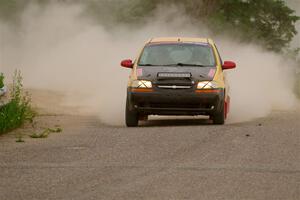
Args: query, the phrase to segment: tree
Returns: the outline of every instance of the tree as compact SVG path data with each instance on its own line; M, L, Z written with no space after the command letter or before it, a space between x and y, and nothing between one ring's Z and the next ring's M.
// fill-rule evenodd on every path
M288 7L283 0L196 0L159 0L146 1L136 0L134 1L129 1L128 6L129 9L124 9L126 6L122 8L121 12L118 12L118 21L122 21L128 23L137 23L146 18L160 5L167 5L174 4L184 8L187 15L196 20L200 21L208 26L215 34L224 34L224 32L228 32L236 38L240 38L242 41L249 42L255 41L256 43L260 43L266 48L273 51L280 52L288 48L291 41L297 33L295 26L295 24L300 18L295 15L295 11Z
M288 48L291 41L297 33L295 26L295 24L300 18L295 15L295 11L290 8L281 0L227 0L222 2L215 8L219 11L211 15L212 19L216 22L213 24L223 24L214 30L220 33L226 26L231 30L241 31L243 35L243 40L247 41L251 41L255 40L263 44L266 48L280 53L283 49Z
M289 8L283 0L150 0L87 0L83 1L79 0L30 0L26 1L10 0L1 0L0 7L0 20L12 19L17 21L18 17L30 2L38 3L40 5L46 5L51 2L63 2L67 4L79 3L86 8L86 15L92 16L103 25L114 27L119 23L124 23L128 25L142 25L144 21L152 17L154 12L158 6L165 4L166 5L174 4L185 10L186 14L192 18L194 22L198 21L205 24L209 28L216 34L223 34L227 32L236 38L240 38L242 41L260 43L266 48L277 52L281 52L289 47L290 42L297 33L295 23L300 19L291 8Z

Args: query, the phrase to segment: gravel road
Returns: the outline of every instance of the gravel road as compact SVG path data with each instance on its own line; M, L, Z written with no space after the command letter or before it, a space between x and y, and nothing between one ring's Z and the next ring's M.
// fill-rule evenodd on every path
M37 139L25 138L25 143L16 143L13 133L0 137L0 200L37 199L51 199L55 200L64 199L80 200L93 199L126 199L130 200L141 199L222 199L238 200L249 199L274 200L278 199L291 200L300 200L300 112L293 112L275 112L269 117L250 122L220 126L209 125L206 120L157 120L151 121L138 128L112 127L101 124L96 117L85 117L62 115L55 116L47 115L38 117L39 124L47 126L62 125L63 133L53 133L46 139Z

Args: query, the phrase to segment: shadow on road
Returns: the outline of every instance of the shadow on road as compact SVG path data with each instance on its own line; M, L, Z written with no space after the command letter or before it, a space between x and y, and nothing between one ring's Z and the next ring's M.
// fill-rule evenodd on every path
M170 117L172 118L164 117L153 117L155 118L151 118L147 121L143 121L140 123L140 127L147 127L166 126L191 126L208 125L212 125L212 121L208 119L204 118L192 118L194 119L188 118L178 118Z

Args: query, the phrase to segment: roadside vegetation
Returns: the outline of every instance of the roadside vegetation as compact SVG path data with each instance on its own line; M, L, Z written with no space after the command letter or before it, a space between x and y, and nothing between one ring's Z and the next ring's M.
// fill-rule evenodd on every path
M4 87L4 77L3 73L0 73L0 89Z
M55 128L47 128L43 130L43 131L39 133L37 132L33 132L33 133L28 136L35 139L40 138L46 138L48 137L50 133L58 133L62 132L62 128L58 126L53 127Z
M51 128L40 127L36 125L36 121L33 121L37 114L32 107L30 95L24 91L22 81L22 77L20 71L15 71L13 78L13 82L10 88L8 99L7 103L3 105L0 105L0 135L7 133L15 129L22 127L27 123L29 123L29 130L26 125L23 130L21 129L15 132L16 136L16 142L25 142L24 137L37 138L46 138L52 133L59 133L63 131L61 127L58 124ZM0 88L4 87L4 76L1 72L0 77ZM0 100L4 97L0 96Z
M22 126L25 122L33 122L34 116L35 118L35 113L31 105L31 101L30 97L28 93L24 92L22 82L22 77L20 71L16 71L13 78L13 83L10 90L9 95L9 102L1 107L0 110L0 134L3 134ZM4 77L2 74L2 85ZM0 82L0 87L1 85L1 80Z

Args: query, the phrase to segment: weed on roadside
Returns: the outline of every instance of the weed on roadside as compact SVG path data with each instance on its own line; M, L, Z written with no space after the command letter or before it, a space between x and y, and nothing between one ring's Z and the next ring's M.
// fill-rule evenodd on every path
M56 128L48 128L47 130L52 133L58 133L62 132L62 128L58 127L54 127Z
M48 137L50 133L58 133L62 132L62 128L55 126L57 127L51 128L46 128L40 133L35 132L28 136L35 139L38 138L46 138Z
M28 136L35 139L40 138L47 138L48 137L50 132L47 130L45 130L41 133L35 133L35 132L32 134Z
M4 106L0 108L0 134L6 133L21 126L26 122L28 122L32 123L34 118L36 115L35 111L32 109L31 104L31 99L28 93L25 93L23 90L22 77L20 71L16 70L13 77L13 82L12 86L10 90L10 102Z
M16 142L18 143L22 143L26 141L23 140L23 137L20 133L16 138Z

